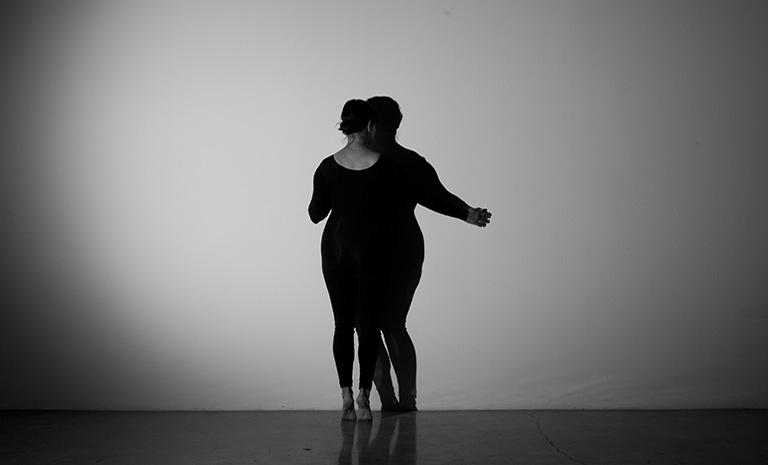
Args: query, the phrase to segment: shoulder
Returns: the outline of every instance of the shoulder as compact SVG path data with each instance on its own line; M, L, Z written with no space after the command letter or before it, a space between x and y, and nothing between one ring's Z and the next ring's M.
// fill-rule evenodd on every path
M335 169L334 165L336 164L333 159L333 155L328 156L321 161L317 167L314 173L314 179L317 181L325 178L326 182L334 178Z
M415 151L404 146L398 145L395 149L386 154L408 172L412 172L421 170L429 164L425 158Z
M413 150L412 149L404 148L405 158L410 163L414 165L421 166L431 166L425 157Z
M329 155L324 158L323 158L318 166L317 171L324 171L334 166L336 163L334 159L334 155Z
M404 157L409 159L412 160L418 160L423 161L427 160L424 157L414 150L403 146L401 146L402 148L402 152Z

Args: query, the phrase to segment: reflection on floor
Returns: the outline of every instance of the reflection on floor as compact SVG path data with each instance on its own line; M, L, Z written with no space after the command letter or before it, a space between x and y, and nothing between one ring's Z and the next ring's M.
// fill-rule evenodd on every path
M373 422L340 422L337 412L317 411L183 412L0 412L0 464L19 464L222 464L280 465L301 464L361 465L372 464L422 465L429 464L590 464L768 464L768 410L634 411L427 411L392 414L376 412Z

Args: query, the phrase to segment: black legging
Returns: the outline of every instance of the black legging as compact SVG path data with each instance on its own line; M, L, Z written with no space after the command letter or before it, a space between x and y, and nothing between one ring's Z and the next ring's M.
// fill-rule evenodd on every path
M392 247L388 252L389 265L384 289L381 328L383 339L380 349L374 380L385 408L397 408L403 410L414 410L416 405L416 386L417 364L415 347L406 327L407 318L413 298L420 281L424 259L424 239L412 210L401 213L389 231ZM394 399L394 388L390 373L390 361L397 378L397 384L399 388L398 400Z
M382 371L387 361L382 359L387 353L394 368L399 389L399 403L401 409L414 409L416 400L416 385L417 363L415 347L406 327L406 321L414 295L421 277L421 267L395 269L390 274L385 292L385 296L381 324L381 332L386 345L384 350L379 353L383 356L378 358ZM390 388L382 385L381 390Z
M334 316L335 327L333 341L333 350L340 387L351 387L354 361L354 334L356 327L358 334L358 353L360 369L359 389L372 389L374 372L380 344L379 329L380 331L382 278L380 274L367 273L328 271L324 270L323 274L330 298Z

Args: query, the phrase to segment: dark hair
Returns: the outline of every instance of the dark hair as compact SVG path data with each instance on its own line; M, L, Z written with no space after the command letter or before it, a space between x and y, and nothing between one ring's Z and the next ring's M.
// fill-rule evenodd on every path
M380 119L379 122L381 127L397 130L399 127L403 117L398 103L390 97L386 96L375 96L368 99L367 101L372 107Z
M339 124L339 129L343 134L348 135L359 132L366 128L370 123L375 124L377 120L377 115L369 103L363 100L357 99L353 99L346 102L341 113L341 121Z

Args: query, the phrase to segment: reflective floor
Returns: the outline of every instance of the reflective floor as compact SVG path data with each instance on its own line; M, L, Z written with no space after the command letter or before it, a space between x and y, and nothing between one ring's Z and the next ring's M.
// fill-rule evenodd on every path
M340 422L337 412L323 411L186 412L0 412L0 464L19 464L248 464L252 465L321 464L396 464L400 465L501 464L676 464L768 464L768 410L652 411L516 411L424 411L390 415L376 412L373 422Z

